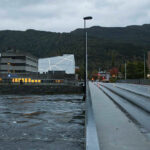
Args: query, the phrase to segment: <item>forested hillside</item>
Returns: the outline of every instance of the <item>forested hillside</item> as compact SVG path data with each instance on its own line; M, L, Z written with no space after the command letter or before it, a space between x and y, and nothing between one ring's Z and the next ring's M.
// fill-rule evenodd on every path
M128 60L137 59L135 60L143 59L143 55L144 51L150 50L150 24L140 26L116 27L101 27L97 26L86 29L88 30L88 44L89 64L89 68L91 71L100 67L105 69L109 69L112 65L115 66L119 66L122 62L123 64L125 59ZM21 31L0 31L0 51L6 50L11 48L29 52L38 57L46 57L60 55L67 53L74 53L75 55L77 65L82 66L84 57L83 58L84 52L84 33L83 29L77 29L69 33L59 33L40 31L33 30Z

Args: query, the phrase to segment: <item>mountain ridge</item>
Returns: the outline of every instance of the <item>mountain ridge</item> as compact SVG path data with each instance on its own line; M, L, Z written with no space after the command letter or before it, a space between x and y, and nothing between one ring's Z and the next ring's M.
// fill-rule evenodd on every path
M88 48L89 64L89 68L91 71L100 67L105 69L109 69L112 65L112 61L116 60L115 61L115 66L120 67L118 66L126 60L131 60L135 59L142 60L144 51L150 50L150 24L146 24L142 25L135 25L123 27L105 27L95 26L87 28L88 34ZM84 60L85 38L84 29L81 28L67 33L52 32L33 30L35 29L29 29L25 31L3 30L0 31L0 52L4 50L12 48L27 52L29 52L34 55L38 57L49 57L59 55L66 53L71 53L75 54L76 61L77 65L82 67Z

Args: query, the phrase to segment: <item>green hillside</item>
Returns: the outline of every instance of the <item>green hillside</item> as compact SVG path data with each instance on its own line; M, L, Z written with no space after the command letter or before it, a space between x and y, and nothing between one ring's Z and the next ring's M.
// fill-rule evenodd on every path
M140 26L116 27L101 27L97 26L88 28L88 41L89 67L90 71L97 69L100 67L105 69L109 69L112 65L118 66L126 60L130 60L134 59L138 60L143 59L143 55L144 51L150 50L150 25L149 24ZM10 48L17 49L23 51L29 52L38 57L46 57L60 55L67 53L74 53L75 55L77 65L82 66L84 57L83 58L84 52L84 29L78 29L68 33L62 33L48 32L32 30L22 31L0 31L0 51L2 51Z

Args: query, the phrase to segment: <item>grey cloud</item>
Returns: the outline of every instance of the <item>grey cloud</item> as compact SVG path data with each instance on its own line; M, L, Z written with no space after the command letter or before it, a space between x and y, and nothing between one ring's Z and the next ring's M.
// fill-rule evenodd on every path
M40 3L44 2L46 0L0 0L0 6L7 8L6 7L8 8L13 7L24 7L24 6L33 4Z
M24 30L30 28L41 30L56 31L64 32L73 30L77 28L83 27L83 16L92 15L94 19L92 21L88 22L88 26L96 25L107 26L124 26L132 24L140 24L149 23L150 9L149 11L150 5L150 1L148 0L90 0L74 0L76 1L68 0L0 0L0 18L2 21L0 25L0 30L7 29Z

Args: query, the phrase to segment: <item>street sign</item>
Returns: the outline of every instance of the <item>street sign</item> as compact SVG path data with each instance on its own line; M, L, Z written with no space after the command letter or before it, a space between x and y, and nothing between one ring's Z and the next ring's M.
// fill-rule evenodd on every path
M9 79L10 78L13 78L18 77L17 74L8 74Z

